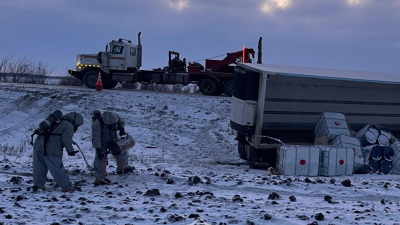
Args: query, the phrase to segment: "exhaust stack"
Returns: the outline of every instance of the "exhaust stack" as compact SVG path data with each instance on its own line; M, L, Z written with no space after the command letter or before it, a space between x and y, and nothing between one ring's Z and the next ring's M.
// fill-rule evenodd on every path
M139 70L142 65L142 47L140 38L141 34L141 32L139 32L138 35L138 41L137 52L138 50L137 55L137 70Z

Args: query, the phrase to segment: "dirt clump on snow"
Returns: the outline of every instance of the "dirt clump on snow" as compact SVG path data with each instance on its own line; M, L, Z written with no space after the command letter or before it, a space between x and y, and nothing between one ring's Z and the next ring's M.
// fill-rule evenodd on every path
M273 200L281 198L280 197L277 193L273 192L268 196L268 199Z
M348 179L345 180L341 182L343 186L348 187L352 186L351 185L351 181Z
M320 221L324 220L324 215L322 213L318 213L314 216L316 220Z
M194 177L189 177L188 180L188 184L192 186L200 183L204 183L203 182L198 176L192 176Z
M160 194L160 193L159 189L149 189L151 190L147 190L147 192L143 195L146 196L159 196Z
M235 195L232 199L233 202L243 202L243 199L239 196L241 195Z
M301 220L310 220L308 219L310 218L305 215L296 215L297 218Z
M184 197L180 192L176 192L178 193L175 193L174 197L176 198L180 198Z
M262 219L267 220L271 220L272 218L273 217L269 214L264 214L262 217Z

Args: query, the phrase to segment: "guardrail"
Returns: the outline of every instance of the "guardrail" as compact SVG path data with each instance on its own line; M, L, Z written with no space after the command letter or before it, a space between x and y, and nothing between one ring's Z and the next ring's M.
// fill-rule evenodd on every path
M26 74L10 73L0 73L0 77L16 77L16 76L24 78L30 78L34 76L35 78L40 79L60 79L63 77L59 76L49 76L33 74Z

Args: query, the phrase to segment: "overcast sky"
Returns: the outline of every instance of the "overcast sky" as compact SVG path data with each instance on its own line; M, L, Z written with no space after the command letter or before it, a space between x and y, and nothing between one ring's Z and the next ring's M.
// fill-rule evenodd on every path
M94 54L105 49L105 45L113 39L124 38L137 43L137 33L142 31L143 59L142 69L150 69L167 65L169 49L177 51L188 61L202 59L240 50L244 46L256 49L259 37L263 37L263 63L271 64L382 72L400 74L400 0L0 0L0 59L6 56L11 56L15 59L25 57L33 61L43 61L50 67L55 68L58 75L75 66L76 54L81 53Z

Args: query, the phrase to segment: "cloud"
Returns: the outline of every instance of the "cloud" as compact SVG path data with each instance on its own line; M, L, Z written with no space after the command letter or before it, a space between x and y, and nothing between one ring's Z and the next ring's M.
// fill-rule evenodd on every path
M4 31L0 38L0 58L4 55L28 56L40 58L56 65L65 63L63 67L68 68L72 65L77 53L95 53L104 48L106 42L120 37L135 40L137 33L141 30L146 68L151 68L163 65L166 58L164 53L173 50L179 51L188 59L197 59L237 50L244 44L249 47L262 35L266 44L283 48L289 44L292 48L297 47L325 49L329 46L359 46L365 49L398 49L399 43L400 29L397 24L400 19L400 0L386 0L382 1L362 0L202 0L137 0L133 1L123 0L36 0L0 0L0 22ZM294 50L287 48L287 54L292 54ZM13 48L19 46L18 51Z
M263 4L261 8L262 11L264 12L271 13L278 9L285 9L291 6L292 2L292 0L269 0Z
M178 11L181 11L189 6L189 0L166 0L167 4L168 2L169 7L170 7Z
M349 5L357 5L361 3L362 2L364 1L361 0L346 0Z

